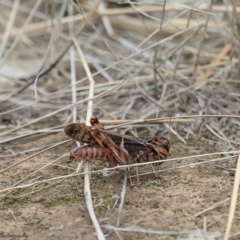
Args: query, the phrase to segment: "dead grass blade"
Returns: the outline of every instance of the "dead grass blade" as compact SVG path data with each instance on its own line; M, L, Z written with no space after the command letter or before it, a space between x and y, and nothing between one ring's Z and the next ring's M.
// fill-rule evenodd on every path
M228 220L225 233L224 240L228 240L230 238L230 234L234 218L235 211L237 202L237 198L239 194L238 194L240 183L240 155L239 155L237 164L235 176L233 188L233 192L231 198L230 210L229 211Z
M90 165L89 161L85 161L84 164L84 173L85 171L84 178L84 193L86 204L88 211L89 215L91 219L97 234L98 238L104 240L105 238L97 218L95 214L92 202L90 184L90 173L89 175L90 169ZM89 80L89 99L93 99L94 95L94 87L95 83L92 77L92 75L89 67L82 51L80 47L74 40L75 46L82 61L83 66ZM94 101L90 100L88 102L87 114L86 119L86 124L89 124L91 116L92 116L93 112L93 102ZM102 1L97 1L96 4L95 9L98 9L97 8L101 2ZM72 84L75 86L75 83ZM72 69L73 71L76 69Z

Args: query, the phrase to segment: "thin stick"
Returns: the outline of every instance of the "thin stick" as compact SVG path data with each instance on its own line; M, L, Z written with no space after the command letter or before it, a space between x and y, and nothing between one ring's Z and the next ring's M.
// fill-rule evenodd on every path
M228 198L227 198L222 201L218 202L218 203L211 206L212 207L207 207L209 208L202 210L204 211L199 212L193 216L189 218L195 218L209 211L214 209L223 204L231 200L231 197L230 197Z
M122 190L121 195L121 201L119 205L118 214L116 225L118 228L120 224L121 212L123 208L125 198L126 194L127 178L127 171L124 171L124 177Z
M90 173L89 175L90 169L90 165L89 161L85 161L84 164L84 174L85 172L84 179L84 194L87 207L89 214L97 234L98 238L104 240L105 238L102 230L95 214L92 202L90 184ZM91 72L83 53L80 47L75 40L76 39L73 39L76 48L80 56L84 68L89 80L89 99L92 99L94 96L94 89L95 81L93 80ZM91 116L92 116L93 108L93 102L94 101L90 100L88 102L88 106L86 120L86 124L89 124Z
M16 15L18 7L19 7L19 0L15 0L11 13L9 17L8 25L7 26L5 32L3 36L3 40L1 41L0 50L0 58L1 60L4 50L4 49L7 43L11 28L12 28Z
M175 130L166 123L164 123L165 126L169 129L170 129L171 132L179 139L185 144L186 144L186 142Z
M225 237L224 235L224 240L228 240L230 236L230 232L232 227L234 216L235 211L236 207L238 192L238 191L240 184L240 155L239 153L238 161L236 169L236 171L233 188L233 193L231 199L231 203L228 218L228 222L226 228Z
M206 232L200 229L195 230L191 230L173 231L165 231L148 229L137 226L122 228L113 226L109 224L108 224L104 226L104 227L111 230L127 232L133 232L149 234L169 235L185 235L187 234L197 236L202 238L200 239L205 239ZM208 237L210 237L211 233L210 231L208 234ZM193 238L189 238L187 239L191 239Z
M193 79L196 79L197 75L197 68L199 64L200 53L201 53L203 45L203 41L205 37L208 24L210 18L210 14L209 16L208 14L204 25L204 29L202 34L200 34L201 38L200 36L200 41L197 55L195 60L193 72ZM210 1L209 4L209 12L211 12L212 6L212 1Z

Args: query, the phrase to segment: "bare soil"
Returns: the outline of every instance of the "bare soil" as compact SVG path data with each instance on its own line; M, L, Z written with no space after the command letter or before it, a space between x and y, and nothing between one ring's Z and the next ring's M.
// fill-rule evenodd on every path
M179 234L155 234L141 233L140 228L153 230L170 231L178 231L204 229L207 239L221 239L227 221L230 201L226 199L231 197L234 178L233 172L225 169L234 169L236 162L233 158L227 161L214 163L209 163L192 166L140 176L140 182L135 178L127 181L127 189L119 227L129 229L129 231L117 231L125 239L173 239L177 236L184 239L193 239L194 233ZM96 235L85 204L83 176L75 176L32 185L26 188L12 190L2 199L1 224L1 230L5 233L21 234L26 233L30 239L40 239L44 238L53 239L96 239ZM119 174L109 177L99 173L92 173L91 178L91 185L92 199L95 212L105 234L110 234L106 239L117 239L116 232L108 230L107 225L115 226L117 218L119 199L122 189L123 175ZM41 155L16 167L10 172L4 174L2 185L12 185L37 170L25 183L26 184L70 174L76 167L76 163L67 164L68 157L39 171L42 166L71 149L72 144L67 146L62 146ZM52 136L48 136L37 141L16 146L11 146L11 150L21 152L31 147L52 143ZM175 162L167 162L159 166L154 166L157 171L197 162L193 159ZM28 154L24 154L10 159L1 160L1 166L7 166L16 162ZM233 227L232 232L238 232L240 225L239 221L240 207L238 202L236 209L236 221ZM101 169L107 167L97 161L92 164L92 170ZM177 157L178 153L174 151L174 144L172 148L171 158ZM140 174L150 168L149 166L139 168ZM65 139L63 133L58 133L58 139ZM199 240L205 235L195 233ZM136 174L135 170L130 170L132 175Z

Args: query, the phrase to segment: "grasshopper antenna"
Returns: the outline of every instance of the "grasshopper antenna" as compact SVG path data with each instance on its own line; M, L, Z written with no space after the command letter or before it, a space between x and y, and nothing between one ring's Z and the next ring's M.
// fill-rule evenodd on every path
M171 136L170 133L171 131L174 135L175 136L171 139L169 136L170 141L170 145L172 145L174 139L176 139L176 137L185 144L186 144L186 141L178 134L180 133L178 133L170 126L171 122L171 116L170 119L170 124L164 123L165 126L168 127L169 130L168 135ZM186 125L179 131L182 132L183 130L187 125Z

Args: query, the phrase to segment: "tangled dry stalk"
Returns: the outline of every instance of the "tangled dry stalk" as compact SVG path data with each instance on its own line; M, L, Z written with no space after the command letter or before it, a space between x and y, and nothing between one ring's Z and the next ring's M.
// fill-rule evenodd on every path
M191 239L195 237L211 239L238 239L240 235L240 204L237 200L240 177L239 145L240 141L240 31L240 7L237 1L217 1L194 1L190 4L186 1L129 1L124 3L120 1L33 1L5 0L0 2L0 91L1 203L2 209L0 226L4 234L20 235L25 232L29 235L53 239L57 236L68 239L146 239ZM106 178L106 165L94 161L81 163L67 164L68 152L74 144L63 134L63 127L70 122L84 121L88 124L93 111L97 111L99 119L109 129L116 129L139 136L165 135L172 141L171 156L163 165L135 164L127 174Z

